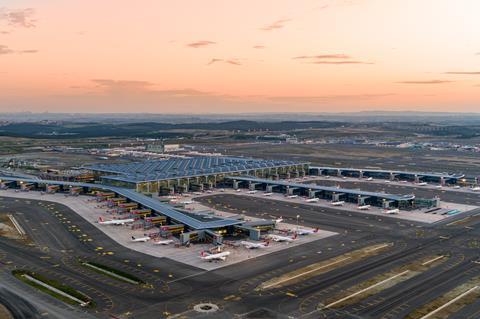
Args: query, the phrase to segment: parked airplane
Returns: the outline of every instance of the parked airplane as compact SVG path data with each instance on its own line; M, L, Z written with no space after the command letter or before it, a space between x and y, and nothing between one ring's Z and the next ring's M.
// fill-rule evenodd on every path
M280 218L276 219L273 220L275 224L282 222L283 222L283 218L281 215Z
M261 243L257 243L246 241L242 241L239 243L245 247L245 248L249 249L266 248L269 244L269 242L267 241Z
M250 190L252 191L248 191L247 194L254 194L258 192L255 190Z
M296 239L297 235L296 234L292 237L283 236L272 234L270 234L266 237L270 239L271 239L276 242L292 242Z
M158 245L168 245L174 242L175 241L170 239L168 240L157 240L153 242L153 244Z
M392 209L390 210L385 210L385 213L390 214L398 214L400 212L399 209Z
M457 189L459 189L462 188L458 185L456 185L452 188Z
M420 182L415 185L420 186L425 186L429 184L426 182Z
M438 185L434 187L437 189L442 189L443 186L442 185Z
M295 198L298 198L298 195L290 195L286 197L289 198L293 198L291 199Z
M192 204L195 202L193 201L183 201L179 203L182 204L186 204L184 205Z
M311 198L304 200L308 203L312 203L320 201L319 200L319 198Z
M271 196L274 194L272 192L268 192L263 194L265 196Z
M102 225L124 225L128 223L131 223L135 221L136 220L132 218L124 219L108 220L104 220L103 217L99 217L98 223Z
M200 258L207 261L225 261L227 256L231 255L229 251L224 251L226 252L222 252L214 254L210 254L206 252L202 252Z
M369 205L363 205L356 207L360 210L369 210L371 206Z
M368 181L373 181L373 178L371 177L369 177L365 180Z
M298 229L294 232L298 235L308 235L316 233L319 231L319 228L311 229L300 229L302 228Z
M471 190L475 192L478 191L480 191L480 187L476 186L478 187L472 187Z
M131 236L131 241L134 242L146 242L150 240L151 238L147 236L143 237L135 238L137 237Z
M342 206L346 203L343 201L335 201L330 204L333 206Z

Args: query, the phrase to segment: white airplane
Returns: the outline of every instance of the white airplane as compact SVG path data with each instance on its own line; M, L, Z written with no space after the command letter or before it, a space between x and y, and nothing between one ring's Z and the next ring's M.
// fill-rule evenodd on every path
M104 220L103 217L99 217L98 223L102 225L124 225L128 223L131 223L135 221L133 218L124 219Z
M442 189L443 186L442 185L438 185L434 187L437 189Z
M271 196L274 194L271 192L267 192L269 193L265 193L262 195L267 196Z
M389 180L385 180L385 183L391 183L391 181Z
M471 190L475 192L478 191L480 191L480 187L476 186L477 187L472 187Z
M356 207L360 210L369 210L371 206L369 205L363 205Z
M304 200L308 203L312 203L320 201L319 200L319 198L312 198Z
M462 188L458 185L456 185L452 188L457 189L459 189Z
M236 189L236 192L241 192L241 189Z
M246 241L242 241L239 243L245 247L245 248L249 249L266 248L269 244L269 242L267 241L261 243L257 243Z
M174 242L174 240L170 240L172 239L168 240L157 240L152 243L155 245L168 245Z
M192 201L182 201L184 202L180 202L180 204L185 204L186 205L195 203Z
M276 219L273 220L275 224L283 222L283 218L281 215L280 218Z
M135 238L137 237L131 236L131 241L134 242L146 242L150 240L151 238L147 236L143 237Z
M298 198L298 195L290 195L286 197L289 198L293 198L291 199L295 198Z
M225 261L227 256L231 255L229 251L224 251L226 252L222 252L214 254L209 254L205 252L202 252L200 258L207 261Z
M308 235L316 233L319 231L319 228L311 229L304 229L300 228L295 231L296 234L299 235L303 236L304 235Z
M399 209L392 209L390 210L385 210L385 213L390 214L398 214L400 212Z
M334 201L336 202L331 202L331 205L334 206L342 206L346 203L343 201Z
M292 242L296 239L297 235L296 234L292 237L283 236L272 234L270 234L266 237L270 239L271 239L276 242Z
M424 186L428 185L428 183L424 182L420 182L415 185L420 186Z
M371 177L369 177L365 180L368 181L373 181L373 178Z
M255 190L250 190L252 191L248 191L247 194L254 194L258 192Z

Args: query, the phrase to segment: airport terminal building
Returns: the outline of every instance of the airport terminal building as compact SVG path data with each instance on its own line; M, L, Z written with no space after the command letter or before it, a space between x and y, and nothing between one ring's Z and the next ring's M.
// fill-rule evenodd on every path
M145 193L160 193L198 191L222 185L226 176L242 176L246 175L275 180L280 179L303 176L308 174L308 163L301 163L283 160L266 160L236 157L195 157L191 158L174 158L166 160L154 160L124 164L98 164L83 167L93 172L96 180L103 184L134 189L138 192Z

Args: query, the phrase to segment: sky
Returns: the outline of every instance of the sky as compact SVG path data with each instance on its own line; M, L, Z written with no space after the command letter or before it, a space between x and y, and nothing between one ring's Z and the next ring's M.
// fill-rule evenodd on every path
M372 110L403 111L480 112L480 0L154 0L131 1L125 0L0 0L0 112L105 112L200 113L301 112L352 112Z

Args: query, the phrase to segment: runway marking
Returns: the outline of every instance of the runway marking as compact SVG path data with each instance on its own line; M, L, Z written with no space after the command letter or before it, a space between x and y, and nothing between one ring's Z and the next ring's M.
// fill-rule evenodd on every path
M436 261L445 257L446 256L440 255L442 256L439 256L430 260L427 261L421 264L423 266L427 265Z
M426 319L431 317L437 313L451 305L457 301L461 299L471 293L475 290L479 288L479 286L474 286L474 287L466 291L448 302L444 304L438 308L424 316L419 319Z
M274 286L276 286L280 285L285 282L290 281L317 271L331 266L349 259L351 259L351 257L345 257L345 258L337 260L337 261L324 265L315 268L311 270L309 270L293 276L292 277L288 277L282 280L276 281L273 282L273 283L262 286L261 285L261 289L268 289Z
M190 275L182 277L172 280L166 282L167 284L183 280L189 278L190 278L207 273L209 271L204 271L200 272Z
M323 307L324 308L329 308L340 303L358 295L378 286L382 285L396 278L404 275L410 272L410 270L407 270L400 273L390 277L382 281L363 289L352 294L341 299L331 303Z

